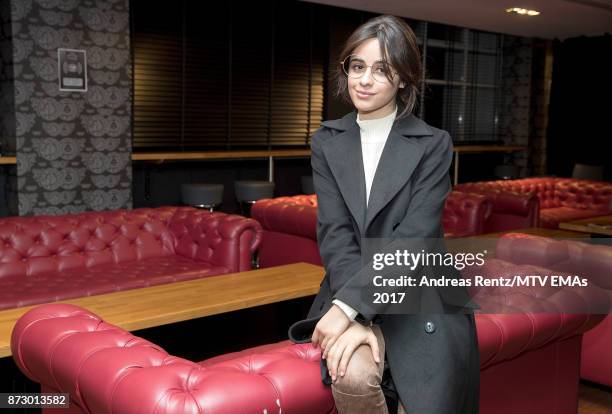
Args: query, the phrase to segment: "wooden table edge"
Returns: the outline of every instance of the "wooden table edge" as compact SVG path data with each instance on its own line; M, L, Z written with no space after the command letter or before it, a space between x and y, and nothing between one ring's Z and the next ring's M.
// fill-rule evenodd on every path
M576 238L589 238L590 236L583 232L573 231L569 231L565 229L553 229L542 227L532 227L528 228L525 228L509 230L498 232L487 233L474 236L470 237L485 238L489 237L491 238L500 237L510 233L519 233L544 237L557 238L563 237L564 238L573 238L572 235ZM563 232L572 233L574 234L561 235L563 236L555 235L551 235L539 234L547 231L552 233L559 232Z
M99 316L106 322L126 330L131 331L169 324L233 311L315 295L319 289L319 284L323 277L324 271L321 266L302 262L298 263L257 270L212 276L205 278L196 279L121 291L38 304L23 307L0 310L0 331L6 331L6 324L10 324L8 331L8 338L0 338L0 358L10 357L12 353L10 341L15 324L20 317L31 309L48 304L71 304L85 308ZM220 304L210 303L204 303L200 306L152 316L123 322L113 320L113 317L105 317L104 312L95 306L96 302L101 302L107 299L114 299L132 295L136 293L145 296L169 286L178 289L211 279L220 278L225 278L229 284L237 279L253 277L254 272L277 270L285 268L291 272L316 272L321 278L316 277L312 284L307 286L303 282L292 285L283 284L284 291L271 294L261 294L246 298L240 298ZM9 318L5 320L7 314Z
M580 224L573 222L561 222L558 227L564 230L568 230L585 234L593 234L607 236L612 236L612 229L608 229L602 228L599 229L595 227L591 228L585 228L585 224Z

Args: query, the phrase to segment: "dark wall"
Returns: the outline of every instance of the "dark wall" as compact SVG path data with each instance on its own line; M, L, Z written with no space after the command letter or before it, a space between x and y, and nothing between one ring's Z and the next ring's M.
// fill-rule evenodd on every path
M340 118L353 110L352 104L347 102L336 96L336 83L333 75L341 58L339 55L343 47L346 40L351 34L364 20L364 12L346 9L334 8L329 8L329 24L328 29L329 45L327 85L325 98L326 100L326 111L324 119L335 119Z
M13 55L12 51L13 33L11 22L11 3L7 1L0 1L0 118L0 153L4 156L15 156L16 147L15 90ZM17 170L16 166L0 166L0 217L17 213L16 178Z
M15 94L14 71L12 47L13 37L13 33L11 25L11 4L7 1L0 1L0 51L0 93L0 150L3 155L14 155L15 151Z
M548 132L548 172L561 176L570 176L575 163L580 163L604 166L606 179L612 182L612 133L610 127L610 101L612 94L612 36L607 35L598 37L579 37L555 43L552 87L550 103L550 116Z

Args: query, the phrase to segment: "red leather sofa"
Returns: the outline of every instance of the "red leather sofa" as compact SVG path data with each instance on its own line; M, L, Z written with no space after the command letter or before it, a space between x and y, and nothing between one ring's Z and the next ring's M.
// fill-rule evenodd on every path
M197 363L169 355L156 345L107 323L88 311L71 305L47 304L29 311L18 322L13 330L11 346L16 363L25 375L42 384L42 392L70 392L73 405L70 413L149 413L153 412L222 414L249 413L331 414L335 411L330 389L322 385L320 378L319 351L308 344L293 345L287 341L220 356ZM577 413L579 369L582 334L595 326L604 317L588 312L596 301L587 295L547 295L545 301L548 312L524 313L514 304L541 300L535 291L526 288L517 301L510 295L505 299L509 313L476 315L481 364L480 412L502 414L554 412L560 414ZM546 273L548 269L491 258L491 269L522 275ZM569 314L558 312L567 300L582 307L586 312Z
M239 216L200 210L188 207L164 207L152 209L121 210L57 216L15 217L0 219L0 309L11 308L136 288L247 270L251 269L251 257L262 239L262 229L257 221Z
M539 227L556 228L560 222L574 220L603 215L612 214L612 183L568 178L546 177L538 177L513 180L503 180L480 182L464 183L455 186L455 190L486 194L497 192L502 194L517 193L537 196L539 203Z
M466 192L472 194L481 194L487 197L492 203L491 213L485 222L484 227L484 233L491 233L504 231L521 229L539 226L539 198L534 194L524 194L502 191L498 189L477 189L465 188L456 186L454 191L461 192Z
M253 204L250 215L261 224L263 229L263 242L258 252L259 260L259 265L263 268L298 262L306 262L318 265L322 264L318 248L316 235L317 217L317 200L316 195L300 195L289 197L280 197L272 199L262 199Z
M254 204L251 211L252 217L261 223L264 229L263 242L259 252L260 267L267 267L303 261L320 265L321 263L316 238L317 212L317 200L316 195L299 195L290 197L282 197L261 200ZM477 194L471 194L459 192L451 192L446 201L442 220L445 231L445 236L451 238L471 236L484 233L485 223L492 212L492 204L488 197Z
M587 277L600 286L606 288L612 304L612 246L592 244L578 241L559 240L523 235L514 235L514 237L501 239L496 253L497 257L516 262L542 266ZM581 367L581 378L612 387L612 321L612 316L607 315L602 323L584 335L582 344Z

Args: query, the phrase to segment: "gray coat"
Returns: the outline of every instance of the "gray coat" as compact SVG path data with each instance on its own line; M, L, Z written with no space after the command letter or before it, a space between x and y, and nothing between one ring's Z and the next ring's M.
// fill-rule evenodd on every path
M361 238L443 238L441 219L445 200L452 187L448 173L452 157L452 140L447 132L434 128L412 115L395 122L388 137L376 170L367 207L359 128L354 111L340 119L324 122L311 139L313 179L318 201L317 239L326 274L306 320L294 324L290 329L290 337L297 342L308 341L316 322L331 307L333 298L340 299L360 312L357 320L362 323L379 323L385 339L386 356L394 383L404 406L409 414L477 413L479 393L479 354L473 313L376 314L361 307L363 273ZM465 306L466 300L442 291L438 298L446 305Z

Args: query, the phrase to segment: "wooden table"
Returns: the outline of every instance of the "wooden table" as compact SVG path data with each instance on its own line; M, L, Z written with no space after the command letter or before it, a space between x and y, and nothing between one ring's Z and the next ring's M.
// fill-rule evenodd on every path
M68 303L80 306L98 315L107 322L127 330L136 330L188 320L308 296L316 294L324 274L323 267L305 263L297 263L288 265L212 277L105 294L62 301L55 303ZM0 311L0 357L11 356L10 337L16 322L25 312L41 304L37 305Z
M567 222L561 222L558 226L562 229L569 230L591 234L606 236L612 236L612 215L605 216L602 216L589 218Z

